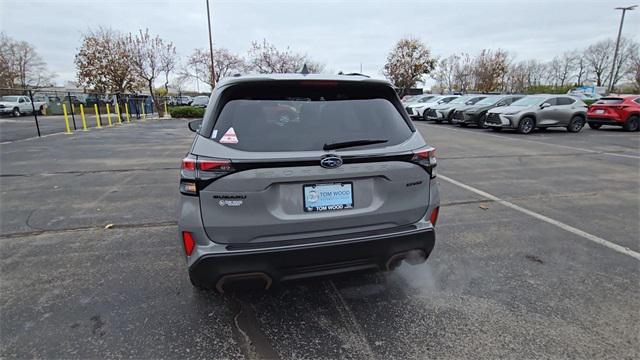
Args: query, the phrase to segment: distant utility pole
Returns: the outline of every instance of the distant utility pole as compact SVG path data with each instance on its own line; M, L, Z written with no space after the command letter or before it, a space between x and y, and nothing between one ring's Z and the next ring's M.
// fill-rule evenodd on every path
M211 24L210 9L209 4L209 0L206 0L207 10L208 27L209 33L209 39L211 63L211 80L212 88L215 87L215 70L214 66L213 49L212 37Z
M612 68L610 76L610 80L608 90L609 93L613 91L613 84L615 73L615 68L619 49L619 45L623 26L625 14L627 10L633 10L639 5L634 5L626 7L618 7L614 10L622 10L622 13L619 28L613 60Z

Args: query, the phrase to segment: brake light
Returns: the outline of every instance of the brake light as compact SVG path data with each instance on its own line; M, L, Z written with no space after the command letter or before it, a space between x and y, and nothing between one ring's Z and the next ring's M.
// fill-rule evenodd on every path
M182 234L182 238L184 247L185 255L190 256L195 246L195 241L194 241L191 233L183 230Z
M198 191L197 180L212 180L234 171L231 160L208 158L198 158L193 155L189 155L182 160L181 169L181 173L180 192L187 195L197 195Z
M436 177L436 172L435 168L437 164L435 153L436 153L436 149L431 147L432 148L428 148L415 151L412 158L412 161L417 163L425 168L430 174L432 179Z
M186 170L195 171L196 165L196 160L192 158L187 157L187 158L182 159L182 164L181 168L182 170Z
M432 225L435 226L438 219L439 211L439 207L435 207L437 208L434 208L430 215L429 219Z

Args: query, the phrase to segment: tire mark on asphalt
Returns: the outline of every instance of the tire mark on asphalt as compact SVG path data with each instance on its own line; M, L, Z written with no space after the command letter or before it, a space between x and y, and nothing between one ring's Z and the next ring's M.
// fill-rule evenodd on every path
M353 313L332 280L328 280L323 282L325 288L329 298L333 303L337 310L339 316L346 326L347 334L342 334L341 338L349 347L349 349L353 350L363 355L367 359L372 359L376 358L375 353L373 352L361 326L357 321Z
M172 167L146 168L115 169L96 170L74 171L63 171L43 173L37 173L15 174L0 174L0 178L3 177L23 177L46 176L62 175L75 174L81 174L79 175L88 174L113 173L119 173L141 171L154 171L173 170L178 171L180 167Z
M246 358L251 359L278 359L279 357L271 345L269 341L257 325L258 323L253 306L248 302L241 299L237 296L236 292L232 292L227 298L233 315L233 322L234 326L233 331L239 343L241 351Z
M23 237L35 236L45 234L49 234L73 232L81 231L102 230L108 231L115 229L145 228L177 226L177 221L165 221L163 222L135 223L121 224L115 224L108 229L104 229L103 225L97 226L90 226L71 228L54 229L46 230L47 229L30 231L0 234L0 239L20 238Z

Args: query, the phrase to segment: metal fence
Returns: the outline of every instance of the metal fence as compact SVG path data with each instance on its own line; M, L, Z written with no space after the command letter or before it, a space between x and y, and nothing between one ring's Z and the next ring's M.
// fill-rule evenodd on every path
M112 126L118 123L129 122L154 117L162 117L170 105L187 105L189 97L172 95L163 97L155 97L160 104L154 104L152 97L144 94L126 94L118 93L112 94L81 91L68 91L45 89L14 89L0 88L0 141L8 141L22 138L46 135L61 132L70 132L74 130L86 130L92 127L100 128L106 126Z

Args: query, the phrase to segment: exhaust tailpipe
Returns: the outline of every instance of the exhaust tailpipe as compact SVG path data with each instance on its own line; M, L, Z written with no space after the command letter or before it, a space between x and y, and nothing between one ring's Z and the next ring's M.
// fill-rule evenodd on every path
M264 284L264 290L268 290L271 286L273 282L270 276L262 272L253 272L249 273L245 273L225 275L219 279L215 286L217 291L222 294L224 293L224 285L229 282L235 282L255 280L261 280Z
M386 270L392 270L399 266L403 260L412 265L416 265L425 262L427 257L425 251L421 249L414 249L404 252L398 253L393 255L387 260L386 265Z

